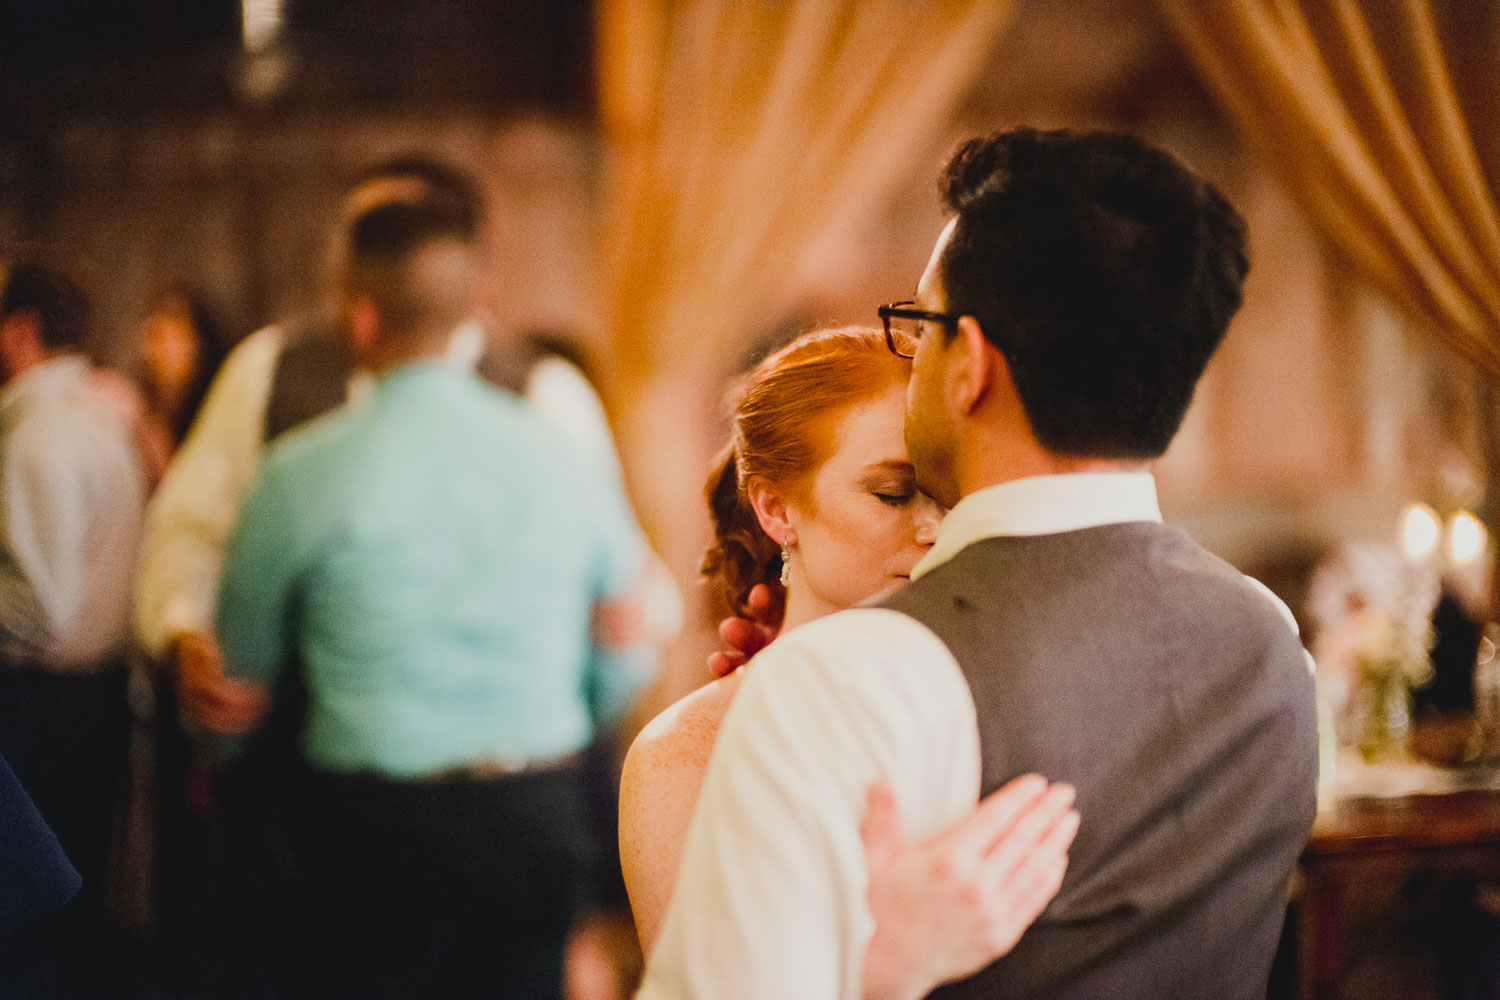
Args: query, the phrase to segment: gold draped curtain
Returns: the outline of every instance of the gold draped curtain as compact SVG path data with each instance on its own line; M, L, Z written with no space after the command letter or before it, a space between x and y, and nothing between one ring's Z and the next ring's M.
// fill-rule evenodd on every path
M1500 375L1500 22L1500 2L1488 0L1159 0L1200 72L1245 137L1258 148L1327 237L1364 276L1451 348L1493 376Z
M1247 139L1258 148L1333 245L1370 281L1433 335L1494 379L1500 375L1500 32L1499 0L1159 0L1202 75ZM1500 426L1496 412L1487 421L1490 522L1500 511ZM1500 567L1496 563L1491 615L1500 617Z
M610 158L603 239L607 340L600 387L615 427L632 493L645 528L680 580L692 576L705 532L701 485L721 429L710 419L727 373L753 337L774 327L793 304L810 251L845 219L875 208L914 168L933 169L934 148L956 104L981 69L1011 11L1011 0L602 0L597 10L597 65L602 120Z

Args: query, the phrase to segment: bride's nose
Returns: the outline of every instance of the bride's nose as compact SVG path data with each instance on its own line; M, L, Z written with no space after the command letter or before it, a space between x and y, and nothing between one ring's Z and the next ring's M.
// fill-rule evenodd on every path
M932 499L921 494L917 500L918 506L915 512L915 524L914 539L917 544L923 547L930 547L934 544L943 513L939 505Z

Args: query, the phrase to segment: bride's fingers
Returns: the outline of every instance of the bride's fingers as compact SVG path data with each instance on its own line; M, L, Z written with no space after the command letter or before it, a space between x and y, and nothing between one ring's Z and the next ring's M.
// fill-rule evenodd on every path
M1004 891L1010 895L1007 911L1013 923L1007 934L1012 945L1040 914L1058 893L1068 865L1067 854L1049 856L1046 861L1033 866L1028 866L1023 880L1004 887Z
M1009 893L1016 912L1028 925L1058 892L1069 862L1067 847L1076 831L1078 823L1078 814L1073 812L1057 827L1045 846L1024 862L1006 886L998 887L993 891Z
M752 588L747 597L747 606L756 623L764 626L780 618L781 598L765 584L758 584Z
M731 618L723 621L719 627L719 635L722 642L729 648L725 651L746 656L758 651L760 638L755 624L742 618Z
M999 841L984 862L986 873L998 886L1014 880L1025 879L1031 871L1049 865L1058 857L1065 856L1076 834L1079 823L1079 813L1071 808L1072 794L1061 794L1055 788L1036 808L1018 820L1011 834Z
M1018 818L1040 801L1047 792L1048 786L1045 779L1034 773L1015 778L1005 786L982 800L971 815L956 826L941 835L943 849L956 858L981 860L996 841L1004 836L1016 823Z
M747 662L747 658L742 654L732 651L719 650L710 654L708 658L708 666L711 673L716 677L723 677L732 673L741 667Z

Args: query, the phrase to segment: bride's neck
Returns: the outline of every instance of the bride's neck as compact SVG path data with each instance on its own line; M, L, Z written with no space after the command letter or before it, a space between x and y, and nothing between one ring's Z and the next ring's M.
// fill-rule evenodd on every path
M781 632L784 632L842 609L830 604L811 590L794 570L792 580L787 589L786 606Z

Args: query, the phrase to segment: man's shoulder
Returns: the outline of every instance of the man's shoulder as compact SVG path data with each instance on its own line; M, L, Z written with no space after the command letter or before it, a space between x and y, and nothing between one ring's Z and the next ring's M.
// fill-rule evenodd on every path
M922 600L990 582L1029 583L1031 575L1079 579L1117 574L1134 575L1142 585L1175 585L1205 593L1227 591L1252 597L1269 608L1277 603L1269 591L1228 562L1206 549L1181 529L1154 522L1126 522L1046 535L1026 536L996 536L978 539L889 598L883 606L906 610Z
M590 504L619 491L609 489L609 470L560 429L533 410L525 399L489 383L476 375L468 380L474 414L486 422L491 433L472 437L472 446L513 466L527 469L540 482L548 482Z
M1289 654L1295 648L1299 627L1285 604L1265 586L1206 549L1181 530L1155 523L1134 522L1045 536L999 537L978 540L886 600L881 606L922 620L950 641L966 634L965 622L1006 616L1020 622L1038 614L1053 617L1047 606L1067 605L1071 616L1085 608L1094 619L1130 624L1166 619L1203 633L1239 641L1285 641Z
M1176 529L1166 529L1162 534L1154 563L1156 578L1170 583L1174 594L1184 601L1191 600L1201 605L1206 614L1235 613L1241 621L1251 623L1263 631L1277 635L1288 634L1296 639L1300 634L1299 625L1286 603L1263 583L1200 545L1186 533Z
M38 451L51 461L75 458L88 462L90 453L102 451L131 453L130 428L123 414L95 394L84 381L60 387L56 392L35 393L7 413L4 443L7 451L18 452Z
M529 432L542 423L530 411L521 397L506 389L495 385L473 371L460 372L460 380L471 412L482 419L496 421L499 425L521 431Z
M356 446L364 422L362 408L358 406L345 406L312 419L286 432L265 445L262 457L261 475L297 479L317 476L332 472L332 463L343 456L346 451Z

